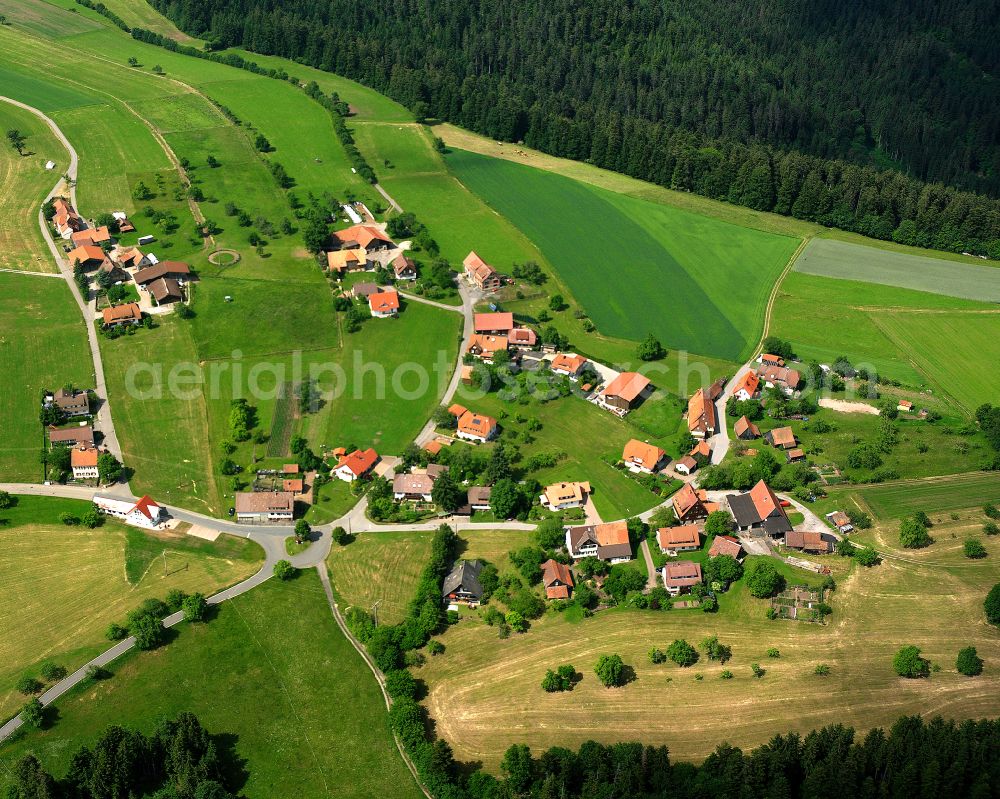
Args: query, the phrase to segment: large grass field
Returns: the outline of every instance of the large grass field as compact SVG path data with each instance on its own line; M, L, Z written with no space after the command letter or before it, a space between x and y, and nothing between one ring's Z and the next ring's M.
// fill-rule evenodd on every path
M874 283L968 299L1000 302L1000 270L971 257L961 264L943 261L933 256L921 256L881 250L836 240L815 239L808 244L794 265L795 271L819 276Z
M41 394L44 389L55 389L71 383L82 388L93 388L93 368L82 317L67 285L60 278L0 272L0 368L6 388L0 394L0 475L5 481L38 481L43 478L39 457L44 445L43 432L39 420Z
M259 568L262 553L257 545L245 539L223 536L213 543L179 534L146 532L108 520L101 528L65 527L58 518L63 511L80 516L90 505L81 501L22 496L14 509L0 512L6 522L0 526L0 570L6 576L0 583L0 601L5 609L0 619L0 717L6 717L26 700L13 689L17 679L26 672L37 677L39 664L50 659L72 671L109 646L103 633L110 622L122 622L127 612L149 597L163 598L170 589L211 594L252 574Z
M3 131L18 130L27 138L24 156L20 156L11 146L0 147L0 269L21 269L30 271L54 273L57 269L38 227L38 208L68 163L68 154L49 129L37 116L7 103L0 103L0 127ZM45 170L45 163L49 160L55 161L57 168L51 171Z
M994 716L1000 708L1000 637L982 621L982 598L996 579L995 565L965 560L961 554L962 530L955 542L901 562L889 545L882 566L845 573L843 560L832 559L838 587L831 601L835 612L826 626L766 620L767 601L753 599L739 583L723 597L718 614L678 610L668 612L606 611L572 625L553 613L534 623L528 633L500 641L494 629L468 617L441 636L447 651L416 671L430 688L426 704L439 732L454 748L457 759L481 761L494 772L508 745L527 742L536 751L555 745L575 748L588 739L609 743L628 739L669 746L673 760L700 760L723 742L747 748L765 743L779 729L803 732L838 722L862 730L889 723L906 713L937 713L956 718ZM664 649L677 637L695 644L712 634L732 647L733 659L723 666L704 658L688 669L650 663L647 653L653 646ZM927 680L904 681L892 674L891 658L899 646L912 643L942 669ZM599 655L617 653L635 670L636 680L620 689L603 689L592 672ZM546 669L571 662L584 677L571 693L546 694L539 686ZM984 675L973 680L957 674L954 664L958 649L973 644L987 663ZM750 663L759 663L767 672L760 681L752 677ZM813 671L820 662L830 665L829 677L817 677ZM1000 556L1000 542L986 541L992 559ZM779 649L780 658L766 657L770 646ZM719 679L724 668L734 672L731 680Z
M982 403L1000 401L1000 380L994 365L1000 362L1000 311L979 313L918 313L896 312L881 314L874 318L875 322L922 372L927 375L937 391L953 398L970 413Z
M1000 504L1000 476L996 473L980 472L918 480L904 481L853 489L870 509L881 519L897 519L921 510L929 514L937 512L954 511L983 506L987 503Z
M651 331L669 346L736 361L755 347L762 329L764 310L773 285L798 245L797 239L760 232L608 191L555 174L457 150L446 160L459 179L524 232L546 255L602 332L637 341Z
M421 794L401 759L390 734L382 696L368 668L337 628L316 574L309 571L290 583L272 581L220 607L218 617L207 624L181 627L178 637L161 650L133 655L115 667L112 678L86 687L58 703L59 719L49 731L31 733L0 749L0 782L23 753L33 751L50 771L63 775L75 748L94 740L108 724L126 724L149 732L158 718L193 711L211 732L229 736L233 754L246 769L245 784L234 786L246 799L287 799L303 797L354 799L382 796L417 799Z
M916 388L934 388L933 377L945 366L938 360L928 372L925 362L919 362L889 334L887 326L897 316L911 320L905 335L921 336L919 328L925 324L934 325L935 313L954 311L995 311L995 305L907 289L810 275L792 271L782 283L776 298L770 332L791 342L802 359L830 363L845 354L855 365L868 365L880 373ZM960 395L979 381L979 370L974 367L948 384L954 393ZM961 369L968 363L960 358L954 363ZM964 349L962 342L953 342L958 349ZM988 315L986 325L996 317Z

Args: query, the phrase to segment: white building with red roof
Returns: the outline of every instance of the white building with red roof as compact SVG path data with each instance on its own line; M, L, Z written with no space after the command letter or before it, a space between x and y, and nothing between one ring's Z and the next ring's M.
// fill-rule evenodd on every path
M135 502L114 497L95 495L93 501L96 507L104 514L120 520L127 524L148 529L154 529L165 520L165 509L147 495Z

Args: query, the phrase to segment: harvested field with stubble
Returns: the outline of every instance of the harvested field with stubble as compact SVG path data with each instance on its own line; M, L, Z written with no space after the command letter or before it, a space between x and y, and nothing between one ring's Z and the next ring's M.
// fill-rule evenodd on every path
M907 563L887 557L879 567L837 576L839 587L830 600L835 612L827 626L766 620L767 600L752 599L738 583L724 598L719 614L707 615L697 611L604 611L572 627L554 614L534 623L528 633L501 642L494 631L474 618L461 621L440 638L448 650L416 671L430 687L426 705L441 735L452 745L459 760L481 760L493 772L508 745L527 742L536 752L553 745L575 748L590 739L608 743L633 740L669 746L673 760L700 760L724 741L745 748L766 743L776 730L805 732L823 725L841 723L862 730L889 723L906 713L936 713L955 718L994 716L1000 711L1000 635L982 619L982 600L996 578L995 563L964 560L957 547L941 547ZM655 646L664 649L677 637L696 645L711 634L732 647L733 658L723 666L702 657L692 668L651 664L647 652ZM903 680L892 674L891 659L898 647L912 643L942 669L926 680ZM617 652L636 671L636 680L620 689L604 689L592 671L598 656ZM546 670L567 662L584 676L571 693L546 694L539 686ZM983 677L972 679L959 675L953 666L958 649L973 644L987 664ZM753 678L749 664L758 662L767 672L761 680ZM987 541L991 559L1000 557L1000 541ZM830 676L818 677L813 672L819 663L830 665ZM770 646L779 649L780 658L766 657ZM734 672L731 680L719 679L723 668ZM842 570L844 562L836 558L830 565Z

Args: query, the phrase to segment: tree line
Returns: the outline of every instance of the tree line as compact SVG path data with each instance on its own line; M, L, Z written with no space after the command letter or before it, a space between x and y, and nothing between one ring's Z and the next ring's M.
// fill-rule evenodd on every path
M153 4L187 32L208 38L213 48L239 46L296 60L362 81L414 110L418 118L446 119L496 139L513 141L682 190L906 244L1000 256L1000 85L998 81L1000 19L984 1L962 4L915 0L903 14L890 3L846 4L825 0L788 7L759 0L722 7L704 0L666 7L651 0L624 5L607 0L519 4L517 15L501 4L420 0L402 5L383 0L358 5L341 0L154 0Z

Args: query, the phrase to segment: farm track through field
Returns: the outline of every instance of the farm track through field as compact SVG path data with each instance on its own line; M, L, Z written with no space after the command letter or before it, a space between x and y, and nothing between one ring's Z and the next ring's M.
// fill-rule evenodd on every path
M751 361L761 352L764 340L769 335L774 305L776 301L781 285L792 270L795 263L813 236L805 236L789 259L784 269L774 284L765 309L761 337L750 358Z

